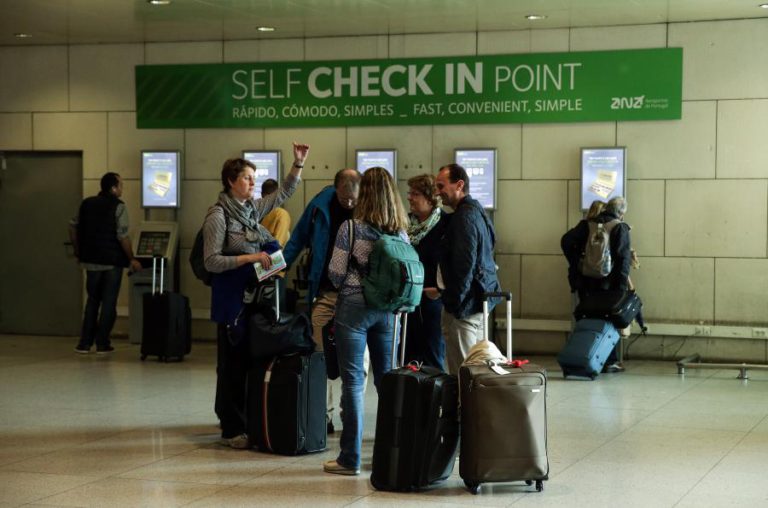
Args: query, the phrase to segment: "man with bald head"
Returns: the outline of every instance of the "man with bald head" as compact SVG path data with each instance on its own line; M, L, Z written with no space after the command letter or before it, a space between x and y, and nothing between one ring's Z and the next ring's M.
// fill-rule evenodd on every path
M334 317L338 293L328 277L328 266L335 243L339 227L347 220L352 219L353 211L357 202L361 177L360 173L354 169L342 169L336 173L333 186L328 186L321 190L308 204L291 235L284 250L284 255L288 266L292 265L304 249L311 246L311 256L309 262L308 280L309 284L307 298L310 305L313 337L319 351L323 349L322 332L324 327ZM333 420L334 405L332 384L329 380L328 389L327 421L329 434L334 431ZM368 352L366 348L365 371L368 371Z

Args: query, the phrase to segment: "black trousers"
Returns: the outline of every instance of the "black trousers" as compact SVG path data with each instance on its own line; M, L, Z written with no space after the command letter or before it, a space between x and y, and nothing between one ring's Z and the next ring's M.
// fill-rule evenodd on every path
M243 338L238 344L233 345L229 339L226 326L222 324L217 324L217 379L215 403L215 411L221 423L222 438L231 438L246 433L246 379L250 364L250 356L247 339Z
M445 342L442 332L441 325L442 303L441 299L433 300L423 296L420 304L408 317L406 340L405 359L406 364L411 360L421 361L426 365L445 370Z

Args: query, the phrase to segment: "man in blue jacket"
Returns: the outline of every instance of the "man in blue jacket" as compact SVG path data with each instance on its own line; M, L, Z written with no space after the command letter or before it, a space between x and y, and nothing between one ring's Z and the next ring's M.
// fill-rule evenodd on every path
M456 163L441 167L436 179L436 187L443 203L455 209L443 240L438 282L443 300L442 327L446 345L446 364L449 374L457 374L469 350L483 336L482 293L500 291L493 254L495 243L495 232L488 216L480 203L469 195L469 178L464 168ZM489 303L489 311L493 309L498 300L492 299Z
M342 223L352 218L352 213L357 202L361 174L356 169L342 169L336 173L333 186L328 186L323 189L310 201L296 225L284 250L287 265L292 265L304 249L311 246L308 276L309 284L307 298L310 305L313 337L319 349L323 347L322 330L334 316L338 293L328 277L328 266L335 243L338 230ZM334 408L332 382L328 383L327 424L329 434L334 432L333 419ZM368 355L366 349L365 364L366 373L368 365Z

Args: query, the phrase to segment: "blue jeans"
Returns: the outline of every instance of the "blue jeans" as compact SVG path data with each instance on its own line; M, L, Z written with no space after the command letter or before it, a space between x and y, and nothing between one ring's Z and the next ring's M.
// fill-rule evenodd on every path
M86 270L86 281L87 301L84 313L80 340L78 347L88 349L95 343L99 350L110 346L110 335L116 319L116 306L122 279L123 267L113 267L112 269L95 271L91 270Z
M374 382L377 390L384 373L391 369L395 315L389 312L367 308L362 294L347 296L341 296L337 309L335 327L338 359L342 384L341 405L343 409L341 416L343 427L340 439L341 451L336 462L345 467L359 469L361 461L360 455L363 435L364 395L363 388L365 381L363 362L366 344L369 348Z

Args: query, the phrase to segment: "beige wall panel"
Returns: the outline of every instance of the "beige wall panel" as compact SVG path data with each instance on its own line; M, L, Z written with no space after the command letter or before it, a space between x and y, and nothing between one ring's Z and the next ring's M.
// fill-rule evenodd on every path
M260 129L187 129L186 133L185 168L185 178L196 179L219 179L223 162L227 159L235 157L241 157L243 150L254 149L264 149L264 131ZM283 160L292 158L291 145L282 145L280 146L268 146L269 149L282 149ZM289 159L288 164L293 161Z
M712 322L714 315L714 260L707 258L677 258L643 257L641 269L633 271L631 276L643 301L643 313L647 322L659 321L674 322Z
M432 126L393 126L391 127L351 127L347 129L347 146L346 167L356 167L356 149L392 148L397 149L397 162L398 168L397 175L399 179L406 179L419 174L434 172L432 161Z
M454 56L471 55L476 55L476 35L473 31L463 33L419 34L393 35L389 37L389 58Z
M0 81L0 111L20 112L25 111L65 111L69 109L68 94L68 68L67 46L33 46L31 47L0 47Z
M768 214L768 181L727 180L705 181L668 181L666 193L666 256L755 257L766 257L766 218Z
M616 50L629 49L654 48L666 48L667 26L663 24L655 25L623 26L576 28L572 28L570 36L570 51L578 51Z
M580 181L576 180L570 180L567 182L568 188L568 221L567 228L570 229L576 226L581 219L585 216L580 207Z
M627 168L634 179L689 178L715 178L716 118L716 102L684 102L682 106L682 119L670 121L619 122L618 127L617 141L618 146L627 146Z
M738 101L718 101L717 140L717 178L768 178L768 150L766 149L765 134L768 130L768 100L742 100Z
M83 178L100 178L107 170L107 113L35 113L33 117L33 144L35 150L83 150Z
M306 61L315 60L335 60L388 58L388 36L360 36L358 37L333 37L310 39L305 40L305 57Z
M260 41L259 49L259 61L300 61L305 59L305 40L301 39L271 39ZM250 61L246 59L240 61Z
M304 60L304 39L273 39L275 40L224 41L224 62L242 62L246 63L255 62L282 61L300 61Z
M207 42L154 43L146 43L145 50L146 64L182 64L205 63L221 63L223 59L223 43L220 41L209 41Z
M768 285L768 259L716 259L715 274L715 318L718 324L760 324L764 327L768 320L768 293L765 289Z
M302 142L310 145L310 151L301 177L307 180L323 179L324 180L333 179L335 173L345 165L346 142L346 133L344 128L316 128L314 129L265 129L265 146L270 148L278 148L283 150L283 155L286 171L292 163L292 142Z
M241 40L237 41L224 41L223 46L223 60L225 63L238 62L248 63L260 61L260 55L261 45L267 41L251 40ZM294 57L287 60L297 60L303 58L303 52L300 39L290 39L284 41L291 41L296 47L296 51L290 54Z
M179 236L182 249L191 249L196 235L202 226L206 216L208 208L216 203L221 189L221 183L217 180L206 181L202 180L184 180L181 185L181 207L178 212Z
M188 261L191 249L187 248L182 248L179 252L180 272L180 289L183 294L189 298L191 309L209 311L211 303L211 289L196 278Z
M565 52L569 51L569 44L570 30L566 28L562 29L531 30L531 45L530 52L534 53L547 52Z
M328 180L305 180L304 195L304 205L301 212L317 194L323 189L327 186L333 184L333 178ZM296 220L298 221L298 217Z
M141 178L141 150L163 149L184 151L184 135L181 129L136 129L136 114L132 112L122 113L107 113L108 141L108 167L125 177L132 178ZM182 164L185 159L182 155Z
M607 122L597 123L523 125L522 142L523 151L522 162L522 179L580 179L580 147L591 146L615 146L615 124Z
M683 61L683 100L765 98L768 87L768 75L765 71L768 65L768 18L759 19L716 22L682 23L671 24L669 30L669 47L682 47L684 56Z
M562 181L500 181L498 188L499 206L494 216L497 236L496 253L512 254L560 254L560 238L566 230L567 218L566 202L567 192L567 183Z
M521 155L521 126L517 124L503 124L499 125L478 125L434 126L434 172L438 167L454 162L454 148L497 148L497 155L498 179L519 179L521 175L520 163Z
M520 296L521 312L520 317L524 318L535 319L549 318L554 319L569 319L571 312L571 294L567 279L567 262L563 256L557 256L523 255L522 260L522 270Z
M478 55L529 53L531 45L531 31L527 30L520 30L516 31L503 31L479 32L477 37Z
M627 185L628 190L627 195L628 210L624 220L632 226L631 235L632 247L636 249L639 256L664 256L664 208L665 204L664 195L665 185L663 181L650 181L630 180Z
M511 291L513 294L513 317L519 317L520 313L521 276L520 263L520 255L511 255L497 254L495 257L496 264L500 267L497 274L501 288L505 291ZM497 309L497 317L502 318L506 315L505 304L501 303Z
M32 148L32 115L28 113L9 113L5 114L0 114L0 149L5 150L28 150Z
M142 44L107 44L105 45L82 45L70 46L69 52L70 66L70 109L74 111L128 111L135 110L135 66L144 63L144 48Z

